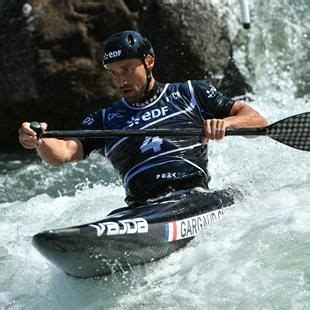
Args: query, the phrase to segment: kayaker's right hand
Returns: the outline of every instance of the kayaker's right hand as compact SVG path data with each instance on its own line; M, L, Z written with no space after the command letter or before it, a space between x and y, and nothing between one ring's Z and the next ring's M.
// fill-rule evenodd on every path
M209 119L204 122L204 128L205 134L206 135L201 138L204 143L210 139L219 141L224 138L226 130L229 126L229 124L226 120L222 119Z
M42 145L42 140L37 138L36 132L31 129L30 127L30 123L28 122L23 122L21 126L18 131L19 135L19 141L22 146L27 149L34 149L40 145L41 143ZM41 128L43 133L47 128L47 123L40 123Z

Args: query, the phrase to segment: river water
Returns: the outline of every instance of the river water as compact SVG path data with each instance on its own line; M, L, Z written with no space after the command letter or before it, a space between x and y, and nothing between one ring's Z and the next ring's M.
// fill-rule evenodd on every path
M220 143L210 142L210 171L212 176L211 187L221 188L231 184L240 184L247 193L245 198L234 211L199 235L185 248L160 261L143 266L134 267L132 271L122 274L116 274L98 279L76 279L68 276L45 260L31 245L31 239L34 234L43 230L80 224L101 219L111 210L124 206L124 192L109 163L96 155L83 162L71 164L61 168L53 168L41 163L34 154L24 155L0 154L0 309L104 309L108 308L149 309L165 308L210 309L309 309L310 298L310 153L295 150L265 137L250 139L238 137L227 137ZM306 25L310 6L308 1L273 1L268 4L264 1L254 1L254 23L249 33L249 43L245 48L240 47L240 64L248 63L246 70L253 88L250 104L268 118L272 122L290 115L310 110L309 99L309 60L306 52L309 30Z

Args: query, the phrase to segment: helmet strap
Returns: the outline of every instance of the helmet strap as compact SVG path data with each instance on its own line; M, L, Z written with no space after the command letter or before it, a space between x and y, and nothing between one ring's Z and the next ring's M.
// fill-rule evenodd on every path
M147 66L145 62L145 60L143 57L143 63L146 73L146 86L144 91L144 95L146 95L149 90L150 85L152 78L152 71L149 71L147 68Z

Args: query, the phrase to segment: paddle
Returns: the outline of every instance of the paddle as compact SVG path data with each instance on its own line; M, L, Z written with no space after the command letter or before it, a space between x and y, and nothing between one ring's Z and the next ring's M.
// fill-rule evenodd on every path
M288 117L265 127L251 128L227 128L225 136L267 136L279 142L300 150L310 151L310 112L307 112ZM43 138L108 138L136 136L202 136L205 131L201 128L193 128L157 129L123 130L79 130L57 131L47 131L41 134L40 124L37 122L31 122L31 128L38 133L37 134Z

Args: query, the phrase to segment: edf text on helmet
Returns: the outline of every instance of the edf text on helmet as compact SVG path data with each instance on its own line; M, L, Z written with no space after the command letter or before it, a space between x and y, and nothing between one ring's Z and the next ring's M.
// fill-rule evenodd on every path
M120 56L122 52L121 50L116 50L118 51L112 51L108 53L105 53L104 55L104 59L108 59L118 57Z

